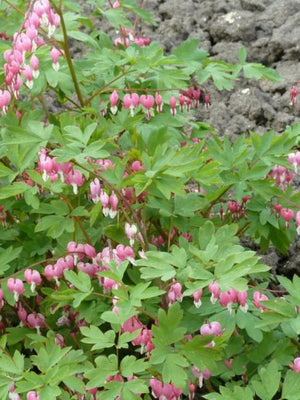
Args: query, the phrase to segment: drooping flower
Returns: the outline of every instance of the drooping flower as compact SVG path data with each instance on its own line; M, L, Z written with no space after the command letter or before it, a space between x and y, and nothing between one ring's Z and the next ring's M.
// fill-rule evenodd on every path
M127 221L125 224L125 233L130 242L130 246L133 246L135 238L137 234L137 229L136 225L132 224L129 224Z
M37 285L39 285L42 283L42 279L40 274L39 271L26 268L24 272L24 277L27 283L31 285L31 291L34 292Z
M172 95L169 101L170 106L171 110L170 110L172 115L175 116L176 114L176 98L173 96Z
M119 102L119 97L117 92L115 89L110 96L110 101L111 105L110 109L112 113L112 114L116 114L118 110L117 106L118 100Z
M17 303L21 294L22 295L24 292L24 285L22 280L18 278L17 279L11 278L9 278L7 282L7 287L10 292L14 293L14 298Z
M289 366L294 372L299 373L300 373L300 357L298 357L294 359L293 364L290 364Z

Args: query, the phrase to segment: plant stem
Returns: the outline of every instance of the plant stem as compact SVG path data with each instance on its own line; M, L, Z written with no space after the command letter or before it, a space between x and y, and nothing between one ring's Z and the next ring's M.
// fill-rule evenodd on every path
M64 37L63 48L68 65L75 89L81 107L83 107L85 104L79 85L70 53L70 52L68 44L68 37L65 23L61 7L62 6L58 7L51 1L52 6L60 17L60 20L63 36Z
M50 115L49 112L49 111L46 104L44 100L43 94L39 94L41 95L37 95L39 96L37 97L42 106L43 109L47 118L48 120Z
M123 77L128 74L135 71L134 70L134 69L130 70L129 70L125 72L124 72L115 78L111 81L109 82L97 91L91 96L87 99L85 100L84 104L85 106L89 104L93 99L101 93L105 91L109 86ZM111 89L108 91L112 91L115 89Z
M6 355L13 361L13 358L6 349L1 346L0 345L0 350Z
M3 0L4 2L16 11L22 15L24 15L24 12L9 1L7 0Z
M212 207L213 207L213 205L217 203L222 196L234 185L232 184L225 186L221 193L220 194L216 199L211 202L207 210L202 213L201 213L204 217L208 217Z
M71 217L77 222L88 244L90 244L92 243L90 238L85 229L80 218L75 216ZM70 211L72 212L74 209L70 201L67 197L60 195L61 199L68 205Z
M154 321L158 320L157 319L154 315L148 312L142 308L137 306L135 308L143 314L147 315L150 318Z

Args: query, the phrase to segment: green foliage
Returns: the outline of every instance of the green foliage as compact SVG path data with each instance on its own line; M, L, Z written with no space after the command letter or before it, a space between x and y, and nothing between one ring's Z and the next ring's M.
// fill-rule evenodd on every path
M40 400L73 400L83 397L94 400L93 389L97 389L97 399L149 400L154 379L163 387L176 388L182 398L189 398L189 383L202 387L201 397L210 400L232 399L299 400L300 376L293 362L299 352L300 319L299 314L300 278L277 277L286 293L269 291L270 268L263 264L254 249L258 244L264 252L274 245L281 253L286 253L295 236L296 225L294 217L288 224L275 207L276 203L297 213L300 195L294 187L274 178L274 166L293 170L286 155L299 149L300 125L289 127L280 135L274 132L241 134L234 142L219 136L213 128L194 119L187 105L206 107L205 96L212 85L221 90L233 90L235 80L243 77L276 81L280 79L274 70L257 63L248 63L246 49L240 48L236 65L211 58L196 39L187 40L166 56L159 44L137 37L133 40L126 29L134 29L137 21L153 23L152 16L134 0L122 0L119 8L103 0L88 0L93 16L87 16L79 2L52 0L49 4L62 21L51 38L47 38L49 25L41 27L45 45L24 55L28 64L33 52L39 59L39 74L30 90L23 85L20 89L20 99L14 98L0 116L0 242L1 313L0 364L0 398L8 400L10 387L25 400L29 391L36 391ZM9 36L23 31L26 2L15 0L12 7L0 1L0 24ZM127 108L123 97L135 93L139 95L162 96L163 108L147 110L141 101L133 107ZM94 18L106 20L121 33L116 45L109 35L94 28ZM84 45L85 53L72 60L69 51L69 38ZM60 49L59 70L54 71L49 53L54 45ZM168 101L172 95L177 99L180 93L186 97L183 109L176 105L176 116ZM44 100L45 92L57 100L60 109L54 112ZM12 47L12 38L0 42L1 53ZM34 286L28 276L33 270L42 277ZM114 109L110 97L115 90L119 96ZM5 86L5 73L0 73L0 83ZM16 278L25 284L18 289ZM244 247L245 239L251 248Z

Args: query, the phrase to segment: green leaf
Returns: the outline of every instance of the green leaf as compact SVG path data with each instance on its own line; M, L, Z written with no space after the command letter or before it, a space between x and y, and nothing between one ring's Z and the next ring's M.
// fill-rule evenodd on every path
M45 373L51 370L54 366L62 361L66 355L70 351L70 347L60 348L60 346L55 344L52 340L48 339L45 345L41 346L38 351L37 355L31 357L33 364L37 366L41 372Z
M89 215L89 220L91 228L95 223L97 219L101 213L102 206L100 202L99 202L91 208Z
M123 10L119 9L109 9L103 13L110 23L117 29L119 29L119 26L122 26L126 28L132 29L134 27L133 26L130 21L126 18Z
M59 387L55 386L49 386L42 388L39 392L39 396L40 400L56 400L59 395L61 394L61 390Z
M5 249L1 248L0 249L0 276L2 276L10 267L10 262L18 258L23 248L22 247L18 247L14 248L11 246Z
M125 332L120 335L118 339L118 343L116 347L119 348L129 348L128 343L133 341L133 340L137 338L137 337L141 331L141 329L138 329L132 332Z
M261 79L265 78L273 82L277 82L282 80L274 69L270 68L268 68L259 63L248 63L243 66L243 68L244 74L246 78L250 78Z
M91 157L100 159L101 158L105 158L109 156L110 155L108 151L104 149L103 148L105 144L106 143L102 140L97 140L88 145L84 151L84 155L87 157Z
M72 220L59 215L50 215L52 216L48 216L41 218L41 219L38 223L35 228L35 232L38 232L47 231L47 236L49 236L53 238L57 238L61 236L65 231L69 232L73 232L74 230L74 224Z
M116 355L112 354L107 357L103 355L99 356L95 359L96 367L87 370L84 375L89 381L86 386L88 390L95 387L103 386L108 376L112 376L116 375L119 371L118 370L118 361Z
M175 302L168 310L167 314L163 309L159 309L158 314L158 326L153 326L152 330L153 332L153 343L161 348L163 346L167 346L180 340L184 337L187 328L179 326L183 316L183 312L180 308L179 303ZM161 356L163 357L163 353Z
M107 331L104 333L97 327L93 325L89 326L91 327L80 327L81 333L86 337L80 340L84 343L93 344L91 350L97 350L111 347L115 346L115 332L111 330Z
M211 342L212 338L207 336L205 337L197 335L190 340L183 345L182 344L181 350L187 359L198 368L201 370L206 369L213 370L216 365L216 361L220 360L221 358L220 350L215 347L210 348L204 346Z
M19 195L23 193L31 188L30 186L22 182L15 182L9 185L3 186L0 189L0 200Z
M123 383L121 390L121 398L125 400L136 400L140 398L140 394L149 392L149 389L147 385L146 386L143 379L133 379ZM110 398L106 399L110 400Z
M43 202L40 206L38 211L32 211L32 213L47 214L54 214L60 216L64 216L68 215L69 211L69 209L66 203L60 200L53 200L49 203L47 203Z
M247 52L245 47L243 46L239 48L238 55L239 60L241 64L244 64L246 60L247 56Z
M138 15L142 20L151 24L152 25L156 25L156 24L151 13L145 10L146 9L139 8L130 4L128 3L130 2L126 2L123 6L124 8ZM135 2L133 2L131 3L135 4Z
M198 237L200 249L205 250L211 241L212 237L213 236L215 232L215 228L213 223L210 221L205 221L205 223L199 229L199 235Z
M164 382L172 382L176 386L180 388L184 388L187 382L187 377L186 368L189 367L189 363L182 355L178 354L168 354L165 359L163 364L162 375Z
M164 252L150 251L146 253L146 259L137 260L136 263L139 266L143 266L140 269L142 273L142 279L151 279L159 277L164 281L168 280L175 276L176 272L174 267L180 268L184 268L186 265L186 260L187 260L185 251L183 248L179 249L178 247L173 245L171 249L171 253Z
M149 287L150 283L152 282L149 282L145 283L140 283L133 287L130 291L130 299L134 301L135 300L150 299L148 298L158 297L165 293L165 291L153 286Z
M89 215L88 211L85 207L81 206L78 206L80 207L76 207L71 213L70 216L87 216Z
M35 186L32 190L25 191L24 194L24 199L26 203L27 204L33 208L37 210L39 208L40 204L40 203L39 199L37 195L38 190Z
M282 390L282 399L291 400L297 400L299 399L300 387L300 374L295 372L291 370L289 370L286 374Z
M24 355L21 355L19 351L15 351L14 356L12 357L4 353L1 354L0 361L0 370L6 373L9 373L17 375L21 375L23 374L24 366Z
M105 321L116 325L116 326L120 326L127 320L133 316L137 313L136 309L132 306L131 302L127 301L118 301L118 314L117 314L112 311L106 311L101 314L101 318Z
M64 269L64 276L71 284L84 293L90 292L92 290L91 283L91 279L88 274L85 273L81 271L78 271L78 273L75 273L74 271L66 269L65 271Z
M220 387L219 389L221 393L222 394L215 393L211 393L203 396L203 398L207 399L208 400L253 400L253 394L249 387L242 387L235 385L233 389L233 390L229 388L225 387Z
M90 46L91 47L95 49L99 49L99 47L98 42L91 37L91 35L89 35L81 31L68 30L68 36L73 38L81 42L89 44Z
M86 394L86 392L84 386L84 382L79 378L74 376L70 376L64 379L63 378L63 382L68 388L69 389L75 392L81 393L82 394Z
M122 360L120 366L121 374L126 377L130 377L134 375L145 371L147 367L147 361L146 363L144 359L136 359L136 357L132 355L130 356L125 356Z
M185 217L192 217L194 216L196 211L199 211L203 209L207 206L207 202L206 201L203 197L196 193L189 193L186 197L182 197L176 196L174 200L174 213L175 215L179 215Z
M289 292L289 296L292 296L294 302L295 300L296 304L299 302L300 302L300 277L296 275L293 276L293 281L292 281L285 277L281 276L277 276L278 281L279 279L280 284L284 286L287 290Z
M137 260L136 263L137 266L143 266L140 268L141 274L141 278L146 280L150 279L151 280L155 278L161 278L164 282L172 278L177 274L174 268L170 263L174 261L170 254L161 252L154 251L150 251L146 253L146 259Z
M57 84L58 86L59 76L57 71L55 71L52 67L48 69L45 72L46 79L50 87L56 88Z
M234 87L231 81L235 78L231 75L231 71L228 64L222 62L212 61L205 67L204 71L205 71L206 75L208 73L211 77L217 89L221 90L226 89L226 90L230 90Z
M265 367L260 367L259 372L260 381L253 379L251 381L252 386L259 397L263 400L272 400L274 395L276 394L279 388L280 382L281 374L278 370L278 366L277 361L273 360Z
M8 177L10 179L8 180L13 180L17 174L16 173L1 162L0 163L0 178L4 177Z
M173 53L178 59L183 61L187 64L192 61L196 61L200 63L206 58L207 58L208 54L206 50L200 50L199 47L199 39L194 38L194 39L187 40L185 41L176 48L173 52Z

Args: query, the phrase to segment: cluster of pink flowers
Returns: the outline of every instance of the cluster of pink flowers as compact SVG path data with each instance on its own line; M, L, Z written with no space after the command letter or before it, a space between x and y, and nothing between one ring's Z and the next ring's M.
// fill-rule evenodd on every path
M131 116L134 116L135 110L138 106L140 104L145 108L146 112L147 118L150 118L152 109L156 103L158 110L162 103L162 99L158 92L156 93L155 98L151 95L142 95L140 96L136 93L129 93L124 95L122 102L122 107L125 109L129 109ZM110 109L113 114L117 113L118 109L119 95L115 89L110 96Z
M163 102L162 97L157 91L154 96L150 94L143 94L139 96L137 93L132 92L125 94L122 100L122 107L125 109L129 109L131 116L134 116L136 108L140 105L145 109L147 119L154 115L154 108L158 113L162 113ZM184 111L184 107L188 111L193 108L198 107L200 100L200 96L201 92L200 89L195 89L191 88L187 91L181 91L178 100L180 111ZM118 111L118 104L120 99L116 89L114 90L110 96L110 111L115 115ZM172 95L169 100L170 111L173 116L175 116L177 111L177 99ZM204 102L207 107L209 104L209 94L207 93L204 98Z
M98 178L95 178L90 184L91 199L95 204L100 203L102 204L102 211L104 216L109 216L114 219L117 214L118 202L118 198L113 190L110 196L101 186L101 184Z
M116 38L114 41L115 48L116 48L120 45L127 47L132 43L136 43L137 45L141 47L145 46L149 46L151 42L151 39L149 38L136 37L135 34L134 30L126 28L122 28L121 32L121 36ZM118 7L113 7L116 8L120 8ZM115 4L117 3L116 1Z
M295 216L296 229L298 235L300 235L300 211L296 212L296 217L295 214L294 210L287 208L283 208L281 204L279 203L275 203L274 202L273 207L274 208L276 213L276 217L278 218L282 217L284 219L286 227L288 230L290 221L294 219L294 218ZM272 208L271 210L271 214L273 212Z
M200 333L202 336L213 335L213 336L218 337L222 336L225 331L225 329L222 329L220 323L216 321L211 321L213 322L203 324L200 328ZM213 339L211 342L206 345L204 347L211 348L215 346L215 343Z
M33 313L27 314L27 311L20 305L19 304L18 312L18 316L20 320L20 325L22 326L26 326L31 329L36 329L37 333L40 334L40 329L46 327L45 321L45 317L43 314L39 313Z
M178 388L174 385L170 383L165 384L160 380L156 378L151 378L150 381L150 386L152 390L152 395L155 399L162 400L178 400L180 399L182 394L182 390Z
M97 274L105 270L109 270L109 264L113 261L118 265L127 259L134 264L134 252L132 248L121 244L117 245L115 249L104 248L101 252L97 253L94 247L88 244L84 244L73 242L69 242L67 248L69 254L65 257L61 257L53 264L49 264L45 266L43 274L48 281L54 280L57 289L60 285L60 280L64 275L64 271L69 270L73 270L76 265L78 271L81 271L96 279L102 287L104 292L119 288L120 284L112 279L107 277L102 277ZM7 281L7 287L9 292L13 293L16 304L17 314L21 325L34 329L39 333L41 328L45 328L46 324L44 315L38 312L28 313L21 303L21 296L25 293L25 288L23 280L19 278L9 278ZM143 329L133 342L134 345L139 345L142 349L150 353L153 348L152 339L152 332L142 325L138 325ZM71 320L74 320L75 327L79 330L80 326L84 325L86 321L78 319L78 313L73 313L68 306L63 312L61 317L57 321L57 326L70 326ZM32 293L42 282L42 278L39 271L27 268L24 273L24 280L30 285ZM2 289L0 289L0 311L4 304L4 294ZM117 303L118 297L113 302L115 312L118 312ZM41 297L36 293L36 303L40 305ZM59 345L63 345L64 340L59 339ZM129 329L127 325L124 325L124 330Z
M275 165L272 169L268 175L271 178L275 180L275 184L284 191L285 190L287 189L293 178L293 173L286 168L282 166L278 165Z
M36 329L39 334L40 332L40 328L45 328L45 318L43 314L39 313L32 313L28 314L26 310L22 306L20 300L25 291L24 282L19 278L9 278L7 282L7 287L8 291L14 294L14 299L16 303L17 313L20 320L21 326L26 326L32 329ZM26 269L24 273L24 278L27 283L31 285L31 289L34 290L36 285L40 285L42 283L42 279L39 272L35 270ZM4 294L1 288L0 291L0 311L4 304ZM37 297L37 303L39 300Z
M212 304L215 304L219 298L219 301L221 306L227 307L230 313L232 312L232 305L238 303L240 304L240 309L245 312L249 309L248 308L246 301L247 301L247 296L248 296L246 291L239 292L234 289L233 288L225 292L221 292L220 288L217 282L213 280L209 285L208 289L211 294L211 300Z
M59 281L63 276L65 270L70 270L74 269L74 257L71 255L67 255L69 256L59 258L56 262L55 264L48 264L44 269L44 275L48 281L53 280L54 280L58 288L60 284Z
M170 288L167 295L168 296L169 306L175 303L175 301L181 302L183 297L182 294L182 286L179 282L173 281L173 283Z
M19 90L23 82L22 77L25 78L25 82L29 89L33 87L33 79L38 77L39 73L39 59L34 53L39 46L44 45L44 40L39 34L39 29L43 28L48 30L48 36L51 37L60 23L60 16L54 12L50 5L48 0L37 0L33 5L32 10L26 14L23 26L25 31L17 32L13 37L12 48L4 52L4 58L6 62L4 66L5 76L5 81L8 89L0 93L0 105L4 112L7 112L7 107L11 97L11 92L17 100L19 97ZM50 53L55 68L57 63L60 53L54 46ZM27 58L28 54L30 57L29 64Z
M221 292L219 296L219 304L224 307L227 307L229 313L232 313L232 305L235 304L239 303L240 307L243 312L247 312L248 308L248 306L246 302L248 296L247 291L238 292L234 289L231 289L225 292Z
M246 211L246 204L250 197L248 196L244 196L239 204L236 200L231 200L227 202L227 206L228 210L231 214L232 218L233 221L238 220L242 218L247 218ZM224 212L223 207L220 207L220 216L222 220Z
M117 196L113 190L109 195L107 192L102 186L99 178L94 178L90 184L90 195L92 200L95 204L100 203L102 204L102 211L104 216L108 216L114 219L118 212L118 206L119 200ZM114 169L114 164L111 160L107 159L100 159L95 161L95 165L97 166L97 170L100 172L106 171L109 168Z
M73 263L77 265L77 269L88 274L92 278L96 278L103 289L106 292L119 288L120 284L112 279L107 277L99 277L98 273L104 270L109 270L109 265L112 261L116 262L117 266L124 261L127 260L133 264L135 263L134 257L135 257L132 247L121 244L117 245L115 249L110 249L109 247L105 247L102 251L97 253L94 247L88 244L78 244L74 242L68 242L67 251L71 254L62 260L61 265L67 257L72 257L71 253L74 258ZM56 276L58 280L63 274L63 270L60 276ZM72 269L71 261L68 269ZM49 279L55 279L55 275L54 277ZM60 272L61 268L57 271ZM85 261L87 257L88 261ZM116 307L115 311L117 311Z
M180 90L180 94L178 99L179 101L180 106L180 110L182 111L185 106L188 112L191 108L196 108L200 105L200 101L201 97L202 94L200 89L195 87L189 87L188 90ZM204 93L203 101L207 109L209 107L210 103L210 96L208 92Z
M131 333L135 331L139 331L139 333L136 338L132 340L132 344L136 346L140 346L141 348L141 354L145 353L146 351L147 355L150 355L152 350L153 350L154 346L152 342L152 333L151 329L149 329L140 322L138 318L138 315L137 315L130 318L122 324L122 332L127 332Z
M47 155L47 149L42 149L39 153L38 170L42 174L44 182L49 179L53 182L57 181L60 176L62 182L64 182L68 185L72 186L74 194L78 194L78 187L80 187L84 184L85 180L82 173L78 170L73 168L72 164L68 162L64 163L57 163L55 157L53 158Z
M209 335L213 335L217 337L222 336L225 330L221 328L221 324L219 322L215 321L212 322L203 324L200 328L200 334L204 336Z

